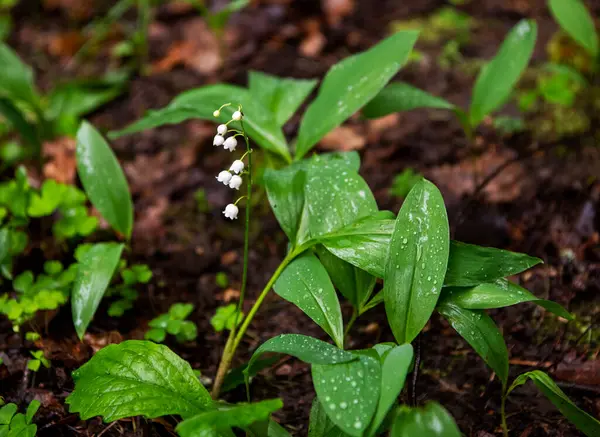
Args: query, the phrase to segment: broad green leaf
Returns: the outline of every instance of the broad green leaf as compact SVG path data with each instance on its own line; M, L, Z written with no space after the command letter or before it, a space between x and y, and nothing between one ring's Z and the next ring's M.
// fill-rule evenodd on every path
M168 124L176 124L191 119L202 119L217 122L226 122L231 120L231 116L239 104L243 105L244 118L243 122L249 136L261 147L277 154L288 161L291 159L285 138L282 131L275 121L270 111L252 97L248 90L236 86L220 84L202 87L185 92L176 97L171 103L164 108L148 112L143 118L122 130L109 133L111 139ZM226 102L233 105L223 108L220 118L213 117L213 112ZM239 123L230 123L230 127L240 128Z
M543 262L538 258L532 257L524 254L493 248L479 246L453 241L450 248L450 255L444 285L449 286L474 286L484 283L492 282L498 279L517 274Z
M79 337L82 338L89 324L93 317L118 265L124 245L113 243L98 243L93 246L83 257L79 262L79 265L71 296L72 306L72 315L75 328Z
M27 408L25 417L27 425L31 423L34 416L37 412L40 406L41 406L41 402L39 400L35 399L30 402L30 403Z
M328 437L330 432L335 428L335 424L330 420L317 396L315 397L312 404L310 415L308 434L308 437Z
M483 359L498 376L505 387L507 383L509 362L508 361L508 352L503 338L495 323L484 311L478 310L468 310L448 302L442 302L437 309L448 321L452 326L473 348Z
M84 116L117 97L123 92L123 88L125 81L121 80L117 81L105 80L100 79L92 81L82 81L68 82L60 85L53 89L48 97L48 114L53 118L58 118L67 115L75 117Z
M212 436L217 437L223 432L231 431L234 428L238 428L245 429L256 422L267 421L272 413L283 407L283 402L279 399L273 399L250 404L225 405L215 410L203 412L190 418L185 420L176 426L176 430L181 437L203 437Z
M363 311L365 305L371 296L376 282L376 278L365 271L358 268L334 255L322 246L320 244L316 249L320 261L327 271L333 283L343 296L351 302L354 308L358 310L360 315Z
M343 321L339 301L337 295L326 270L316 256L308 253L293 260L284 270L275 283L273 288L277 294L286 300L295 304L316 323L324 329L341 349L343 345Z
M9 425L14 415L17 413L18 409L17 405L13 403L8 403L0 408L0 425Z
M375 413L380 394L381 380L381 367L377 353L373 350L356 352L358 360L346 363L326 365L312 365L312 371L313 383L318 397L331 421L342 430L352 436L362 436L369 425Z
M505 103L529 62L535 45L537 33L537 24L531 20L521 20L509 33L494 58L482 68L475 84L469 114L470 125L474 128L478 126L485 117Z
M249 90L252 96L273 114L274 119L278 126L283 126L297 110L302 103L308 96L317 84L317 80L309 80L286 78L281 78L254 71L249 72Z
M12 100L18 100L26 102L34 108L39 108L39 97L35 89L33 73L32 69L21 61L16 53L6 44L0 42L0 64L2 67L0 70L0 96L7 97Z
M461 437L462 435L454 420L447 410L440 405L434 402L430 402L421 408L411 408L404 406L399 408L399 412L395 420L389 437L415 437L419 436L436 437Z
M266 424L263 422L259 422L255 423L248 427L247 431L251 437L291 437L291 434L284 428L271 418Z
M254 377L259 372L274 365L280 358L277 354L269 357L256 359L252 364L252 369L248 369L248 363L235 368L229 371L225 378L221 389L221 393L225 393L234 389L239 386L244 384L246 380L246 375L247 373L248 379Z
M37 151L41 151L41 144L36 127L27 120L24 115L13 103L10 99L6 98L0 97L0 115L8 121L20 134L26 143Z
M113 151L98 131L89 123L83 121L77 133L77 140L76 153L78 173L84 188L91 202L111 226L128 238L131 236L133 224L133 206L126 178Z
M454 105L447 101L406 83L396 82L387 86L372 100L364 107L362 113L367 118L378 118L393 113L414 110L412 109L427 108L453 110L457 109Z
M567 34L583 47L595 58L598 54L599 43L598 42L598 35L596 31L594 20L588 11L583 1L579 0L549 0L548 5L553 16Z
M413 348L409 343L404 345L396 346L384 353L381 359L382 365L382 369L381 392L376 412L370 427L371 434L375 434L383 422L388 413L395 403L403 387L413 359Z
M582 432L589 437L595 437L600 435L600 421L599 421L575 405L547 374L539 370L536 370L519 375L513 383L507 392L507 396L517 387L527 382L528 379L532 380L536 386L557 408L560 412Z
M118 344L110 345L100 350L85 364L73 373L76 388L66 400L71 413L79 413L83 421L95 416L102 416L106 423L123 418L142 415L149 419L172 414L188 418L212 408L211 396L197 378L188 362L182 359L165 346L146 341L129 340Z
M343 122L378 94L391 78L396 75L407 59L418 36L418 31L406 31L394 34L382 41L365 52L348 57L332 67L326 75L319 89L318 95L306 110L299 129L296 145L296 159L300 159L328 133Z
M255 368L257 361L263 353L275 353L291 355L309 364L335 364L348 362L356 360L358 357L351 353L338 348L330 344L312 337L296 334L282 334L267 341L260 346L253 354L244 372L247 376L255 373Z
M384 296L387 318L398 344L410 343L426 324L434 310L440 294L448 261L449 251L449 228L447 214L441 193L430 181L422 180L411 191L404 202L396 220L395 226L390 245L384 280Z
M280 170L266 169L263 178L271 208L279 223L291 242L295 242L304 206L304 195L305 173L297 162Z
M505 307L525 302L532 302L559 316L571 321L574 317L560 305L551 301L538 298L522 287L505 279L499 279L492 283L486 283L473 287L450 287L444 290L444 300L463 308L470 309L489 309Z

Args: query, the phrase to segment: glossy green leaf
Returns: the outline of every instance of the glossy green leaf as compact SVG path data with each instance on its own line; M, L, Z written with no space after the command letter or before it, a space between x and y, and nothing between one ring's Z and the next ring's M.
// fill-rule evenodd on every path
M395 76L406 61L418 36L418 31L406 31L393 34L365 52L348 57L332 67L326 75L319 89L319 93L313 102L309 105L300 125L296 145L296 159L300 159L328 133L343 122L377 95L390 79Z
M255 365L262 354L267 353L275 353L291 355L309 364L335 364L353 361L357 359L355 355L315 338L298 334L283 334L268 340L264 343L255 351L250 360L244 373L248 375L255 373Z
M440 294L448 261L449 251L449 228L447 214L441 193L430 181L423 180L414 186L404 202L396 220L395 226L390 245L384 280L384 296L387 318L398 344L410 343L426 324L434 310Z
M598 38L593 17L589 13L583 1L579 0L549 0L548 4L552 14L563 30L574 40L586 49L593 57L597 56L599 47Z
M531 20L521 20L509 33L494 58L482 68L475 84L469 114L469 119L471 127L477 127L485 117L505 103L529 62L535 46L537 31L537 24Z
M13 403L9 403L0 407L0 425L9 425L14 415L17 413L18 409L17 405Z
M461 437L462 435L454 420L447 410L440 405L434 402L430 402L421 408L411 408L404 406L399 408L399 412L395 420L389 437L415 437L419 436L436 437Z
M93 317L118 265L124 245L113 243L98 243L93 246L83 257L79 262L77 274L71 295L72 307L72 315L75 328L79 337L82 338L87 328Z
M32 423L33 418L41 405L40 401L36 399L35 399L30 402L30 403L27 408L25 416L26 422L28 424Z
M498 375L504 386L507 384L509 363L508 360L508 352L503 338L495 323L484 311L478 310L470 310L462 308L454 304L446 302L442 302L437 309L448 321L452 326L473 348L483 359L490 368Z
M320 261L327 271L333 283L343 296L350 301L360 314L364 311L364 307L371 296L376 282L376 278L365 271L358 268L334 255L322 246L320 244L316 249Z
M133 206L126 178L114 153L102 136L91 124L83 121L77 133L77 143L76 152L78 173L84 188L91 202L111 226L128 238L131 236L133 224Z
M25 142L37 151L41 150L41 144L36 127L27 120L24 115L13 103L10 99L0 97L0 115L10 123L20 134Z
M0 64L2 67L0 70L0 96L7 97L12 100L19 100L27 103L35 108L39 108L39 97L35 89L33 73L32 69L21 61L16 53L6 44L0 42Z
M524 373L517 377L507 392L507 396L517 387L527 382L528 379L532 380L536 386L554 405L571 422L582 432L589 437L595 437L600 435L600 421L599 421L575 405L547 374L539 370Z
M444 301L446 301L466 309L486 309L499 308L514 305L525 302L532 302L559 316L571 321L574 317L560 305L551 301L538 298L522 287L505 279L499 279L494 282L482 284L474 287L449 287L444 290Z
M449 286L474 286L484 283L492 282L498 279L517 274L543 262L540 259L524 254L493 248L479 246L453 241L450 248L450 255L444 285Z
M79 413L83 420L96 416L102 416L106 423L123 418L141 415L150 418L173 414L188 418L212 408L212 401L210 395L195 375L190 365L165 346L146 341L130 340L117 344L109 345L98 352L85 364L73 373L76 388L66 400L71 413Z
M371 349L367 351L355 352L359 359L346 363L326 365L312 365L312 371L313 383L318 397L331 421L342 430L352 436L362 436L369 425L375 413L380 394L381 380L381 367L377 353Z
M385 352L381 358L382 366L381 392L376 412L370 427L371 434L375 434L383 422L390 410L396 402L404 386L405 381L412 364L413 356L413 348L409 343L404 345L396 346Z
M231 431L234 428L238 428L245 429L257 422L263 421L267 421L272 413L283 407L283 402L279 399L273 399L250 404L224 405L215 410L203 412L190 418L185 420L176 426L176 430L181 437L203 437L212 436L217 437L223 432Z
M236 86L220 84L207 86L187 91L179 95L166 107L158 110L150 111L141 119L122 130L109 133L110 138L114 138L169 124L177 124L190 119L202 119L216 122L226 122L231 120L231 116L239 104L243 105L244 117L244 125L250 137L261 147L279 155L288 161L291 160L286 141L282 131L275 121L271 112L252 97L248 90ZM219 118L213 117L213 112L226 102L233 105L223 108ZM230 127L239 127L239 123L231 123Z
M252 96L273 114L274 119L278 126L283 126L297 110L302 103L308 96L317 84L317 80L309 80L286 78L281 78L252 70L249 74L249 90Z
M336 425L330 420L318 398L316 396L313 401L310 413L308 437L328 437Z
M306 253L292 261L284 270L275 283L273 288L278 295L284 299L295 304L316 323L324 329L341 349L343 345L343 321L339 301L335 290L326 270L316 256Z
M443 99L430 94L425 91L403 82L396 82L387 86L372 100L364 107L362 113L367 118L378 118L393 113L407 111L422 108L426 108L455 110L456 108L453 104Z

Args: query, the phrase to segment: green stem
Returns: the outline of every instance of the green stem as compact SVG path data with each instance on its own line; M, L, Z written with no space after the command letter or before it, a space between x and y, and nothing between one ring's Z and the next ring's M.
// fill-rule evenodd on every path
M346 343L347 337L350 331L350 330L357 319L359 315L357 309L353 307L353 312L351 317L346 327L344 334L344 345L346 345Z
M506 395L502 395L501 406L501 419L502 423L503 435L504 437L508 437L508 430L505 411Z
M138 33L138 38L139 45L138 49L139 69L141 73L147 66L149 59L149 52L148 37L151 18L151 9L149 0L138 0L138 12L139 16L138 20L139 24Z

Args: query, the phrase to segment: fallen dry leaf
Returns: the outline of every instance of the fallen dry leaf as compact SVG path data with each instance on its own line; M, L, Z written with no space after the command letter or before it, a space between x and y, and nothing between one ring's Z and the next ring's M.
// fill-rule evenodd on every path
M306 36L300 44L299 47L300 54L306 57L315 57L319 55L326 44L326 37L321 33L319 20L311 19L304 22L304 28Z
M51 35L48 40L48 51L52 56L64 58L70 58L74 56L83 45L85 42L85 38L79 31L73 30L71 31L62 32Z
M340 126L327 134L321 141L319 148L330 151L347 151L360 150L364 148L366 144L366 140L364 136L359 133L355 127L349 126Z
M354 10L354 0L321 0L322 8L324 11L327 21L330 26L334 27L338 26L341 22L343 18L351 14Z
M43 143L43 155L46 161L43 167L43 174L46 179L54 179L58 182L66 184L72 184L75 182L76 170L76 164L75 153L76 143L73 138L66 137L63 137Z
M378 142L384 132L398 126L400 119L400 114L394 113L383 117L375 119L368 120L367 125L367 131L368 129L367 138L369 143L373 143Z

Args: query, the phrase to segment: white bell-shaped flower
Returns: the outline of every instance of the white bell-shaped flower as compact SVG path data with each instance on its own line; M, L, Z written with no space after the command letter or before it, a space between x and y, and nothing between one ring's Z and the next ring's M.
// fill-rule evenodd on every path
M232 152L236 149L237 145L237 141L235 137L232 136L232 137L227 138L224 142L224 149L229 150Z
M224 185L228 185L233 175L228 171L221 171L216 178L220 183L221 181Z
M230 169L229 170L237 174L241 173L244 169L244 165L243 161L239 160L235 160L230 167Z
M240 110L236 111L232 114L232 119L236 121L240 121L243 117L243 115Z
M233 175L235 176L232 176L229 182L229 187L233 189L239 190L239 188L242 184L242 182L243 182L241 177L237 175Z
M224 135L227 133L228 129L227 125L223 124L222 124L217 127L217 131L220 136Z
M224 144L225 142L225 138L221 135L217 134L214 138L213 141L213 145L215 146L219 146Z
M215 117L219 117L220 115L220 110L216 110L213 112L213 116Z
M228 218L232 220L237 219L239 209L236 205L232 204L228 204L223 212L223 213L227 219Z

